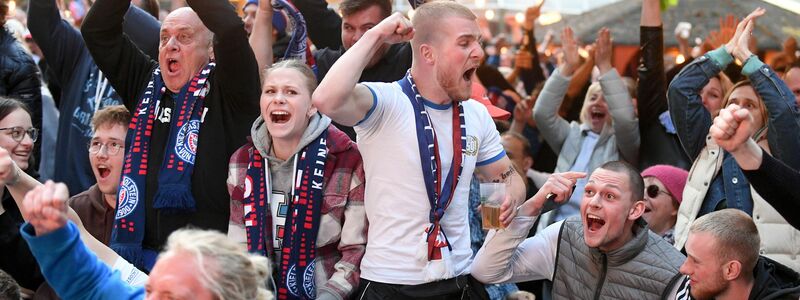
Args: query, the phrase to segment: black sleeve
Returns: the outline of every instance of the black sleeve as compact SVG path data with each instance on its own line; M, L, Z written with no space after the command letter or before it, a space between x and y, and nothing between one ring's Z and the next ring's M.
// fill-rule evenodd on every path
M214 53L217 64L215 71L217 79L223 92L224 105L228 106L235 113L249 114L254 110L258 111L260 87L258 68L255 56L249 44L243 21L236 13L233 6L226 0L189 0L188 3L197 14L205 25L215 34L214 47Z
M160 22L148 13L135 5L131 5L125 16L125 20L123 23L123 31L139 49L151 58L157 58L158 54Z
M532 56L532 69L521 69L519 75L520 78L523 83L526 93L530 94L537 85L545 81L544 73L540 64L535 36L533 30L524 30L524 34L528 36L529 41L528 50Z
M666 76L663 58L664 53L663 42L663 30L661 26L652 27L640 26L640 50L641 54L638 69L638 74L639 78L637 91L638 91L637 97L640 128L647 128L657 122L660 114L668 109L666 94Z
M123 34L123 19L130 5L130 1L116 0L97 0L86 15L81 30L86 45L99 68L103 72L122 99L129 111L134 111L140 94L151 77L151 73L157 63L152 60L131 42L127 35Z
M306 22L308 35L311 40L318 49L330 48L331 49L337 49L342 46L341 33L342 19L336 12L328 8L327 2L323 0L295 0L291 2L302 14Z
M40 48L51 71L56 77L57 82L64 83L68 81L72 75L84 49L84 43L80 33L75 29L66 21L61 18L56 4L56 0L32 0L29 2L28 15L29 20L28 25L30 33L34 40Z
M800 230L800 188L800 172L794 170L765 152L764 151L759 169L749 171L743 170L745 175L757 193L761 196L791 225L796 229Z
M35 291L44 280L43 275L39 272L39 267L27 244L20 234L20 226L22 222L22 218L12 201L3 201L6 211L0 215L0 269L8 273L21 287ZM7 207L13 205L13 207Z

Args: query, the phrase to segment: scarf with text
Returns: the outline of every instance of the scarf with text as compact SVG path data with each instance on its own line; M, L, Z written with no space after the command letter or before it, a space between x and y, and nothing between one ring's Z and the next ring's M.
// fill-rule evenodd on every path
M316 252L316 241L320 223L325 165L328 152L326 128L318 138L310 143L294 156L294 171L293 190L283 231L278 232L278 238L282 239L280 253L277 285L276 289L277 299L315 299L316 293L314 275ZM273 255L273 227L269 201L272 193L267 160L254 147L248 165L243 203L244 219L246 231L248 251L269 257Z
M275 0L273 7L274 10L282 10L290 17L289 20L292 25L293 31L290 41L284 55L283 59L297 59L302 61L306 61L309 67L313 70L314 74L319 73L314 58L311 51L311 42L307 37L306 23L303 16L299 11L290 1L284 0Z
M161 76L160 68L156 68L133 115L127 135L128 146L124 162L123 172L118 191L116 214L110 245L118 254L136 266L148 270L150 266L144 266L142 251L142 242L144 238L145 208L145 191L152 132L159 102L166 92L166 87ZM177 94L175 109L178 113L173 115L162 164L158 174L158 188L153 201L154 208L167 212L190 212L195 210L195 201L191 191L191 178L193 171L205 97L208 91L207 78L214 68L216 63L210 62Z
M466 154L466 131L463 106L461 102L453 102L452 130L453 156L449 171L443 179L442 167L437 138L431 121L422 102L426 100L419 94L409 69L406 76L398 82L414 108L417 138L421 162L421 168L431 209L429 215L430 226L426 229L427 255L427 261L442 259L441 248L446 247L451 250L451 246L440 224L446 210L454 197L455 191L463 170L462 162ZM444 186L439 185L444 179Z

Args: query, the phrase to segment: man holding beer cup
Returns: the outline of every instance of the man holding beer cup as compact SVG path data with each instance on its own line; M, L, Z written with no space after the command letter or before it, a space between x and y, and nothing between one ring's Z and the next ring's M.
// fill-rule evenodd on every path
M629 299L652 299L661 296L669 282L678 271L685 257L662 238L651 232L642 218L645 206L643 201L644 185L642 178L634 167L622 161L612 161L604 164L593 172L583 191L580 215L553 224L533 237L526 239L528 233L546 202L551 201L562 202L568 199L577 180L587 175L581 172L569 172L553 174L534 197L518 208L517 216L506 229L490 231L482 248L477 254L472 267L472 276L485 283L517 282L544 279L553 280L553 298L576 299L618 298Z
M475 72L484 54L480 43L481 35L475 16L468 8L454 2L434 1L418 6L412 23L397 12L369 30L333 65L311 98L318 110L340 124L355 127L366 174L365 205L369 226L366 252L361 262L360 299L386 299L388 294L395 299L423 298L439 299L467 294L486 294L481 284L469 276L472 253L470 246L468 214L468 195L473 172L480 171L485 179L505 184L506 195L500 208L499 221L507 226L525 197L525 184L504 151L497 130L485 105L469 99ZM403 80L391 83L357 83L362 71L378 48L385 44L409 41L413 51L413 65Z

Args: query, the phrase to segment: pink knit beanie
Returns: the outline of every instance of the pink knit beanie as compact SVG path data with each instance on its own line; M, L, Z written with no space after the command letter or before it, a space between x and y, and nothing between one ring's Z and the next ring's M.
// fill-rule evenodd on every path
M662 182L662 183L669 192L676 199L679 204L682 202L682 195L688 176L688 172L682 169L668 165L656 165L648 168L641 173L641 177L655 177Z

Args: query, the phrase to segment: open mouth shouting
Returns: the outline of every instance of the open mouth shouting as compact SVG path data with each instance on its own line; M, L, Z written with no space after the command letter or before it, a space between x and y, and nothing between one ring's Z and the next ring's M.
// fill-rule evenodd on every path
M274 110L276 111L272 111L269 115L270 117L270 121L275 124L283 124L289 122L292 116L290 112L282 110Z
M599 108L595 107L590 110L590 116L592 121L595 122L604 121L606 116L607 116L607 112L604 111Z
M598 216L593 214L587 213L585 217L587 230L591 233L594 233L602 229L605 224L605 220Z
M105 179L109 177L111 173L111 170L107 165L103 164L99 164L96 169L97 169L97 172L100 177L100 179Z
M476 72L477 68L477 67L467 69L463 74L462 77L466 82L471 82L472 77L475 72Z
M180 68L180 64L178 60L174 58L168 58L167 61L167 71L171 74L177 73L178 72Z

